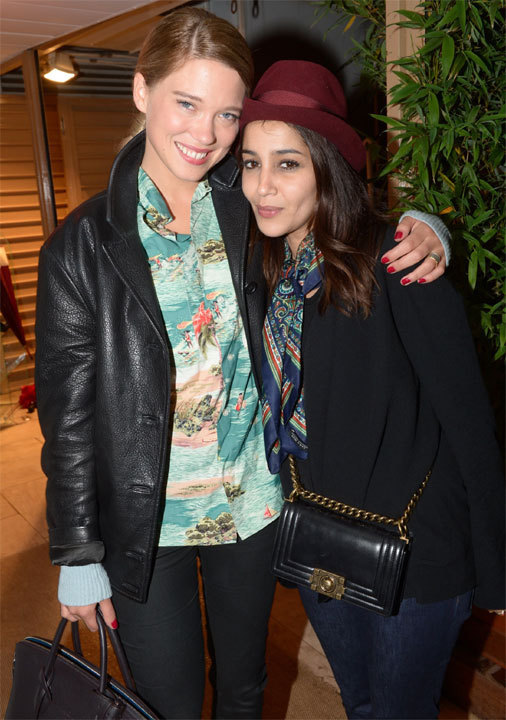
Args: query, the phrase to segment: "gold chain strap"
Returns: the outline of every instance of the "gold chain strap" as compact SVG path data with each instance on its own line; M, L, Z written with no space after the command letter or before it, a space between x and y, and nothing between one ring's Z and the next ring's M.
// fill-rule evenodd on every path
M407 542L409 540L407 528L407 522L412 512L419 500L427 484L433 469L429 470L419 488L415 491L401 517L397 519L392 518L351 506L336 500L318 494L305 489L301 483L298 473L294 456L290 454L289 459L291 479L293 486L293 490L288 499L291 503L299 496L309 501L319 505L329 510L355 518L383 524L390 526L397 526L401 538Z

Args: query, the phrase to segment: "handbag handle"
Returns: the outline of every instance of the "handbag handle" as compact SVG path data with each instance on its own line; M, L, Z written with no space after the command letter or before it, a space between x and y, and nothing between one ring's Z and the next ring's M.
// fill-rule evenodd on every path
M117 630L112 628L106 624L99 606L97 609L97 622L100 631L101 626L105 627L110 639L112 647L114 652L123 678L124 684L131 692L136 692L135 682L129 666L127 658ZM78 620L71 623L73 647L75 652L81 656L83 656L80 639L79 626ZM102 647L102 636L100 636ZM105 660L107 664L107 653Z
M100 664L99 693L105 694L108 682L107 668L108 664L107 636L108 632L114 652L116 656L125 687L135 693L135 683L122 645L117 631L107 626L99 608L96 615L98 627L100 646ZM39 716L42 703L46 694L50 695L50 687L53 679L54 669L60 646L62 636L68 621L63 617L57 628L49 654L47 664L41 671L41 677L43 688L37 704L36 717ZM72 625L72 636L74 651L82 657L82 652L77 620Z
M409 539L407 524L410 516L421 496L432 474L432 467L428 472L422 482L409 501L401 517L396 519L351 506L334 499L323 496L305 489L300 480L294 455L289 454L290 473L293 489L288 499L291 503L299 496L306 500L317 504L329 510L355 518L392 526L397 526L401 539L408 543Z

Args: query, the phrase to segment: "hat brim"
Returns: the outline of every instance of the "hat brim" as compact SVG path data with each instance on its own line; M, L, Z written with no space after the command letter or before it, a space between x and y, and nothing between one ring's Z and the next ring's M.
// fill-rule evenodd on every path
M265 120L275 120L289 123L307 128L316 132L323 136L335 145L341 154L358 173L366 164L366 152L363 144L357 133L343 119L324 111L300 106L276 105L247 98L244 103L240 119L240 126L241 132L250 122Z

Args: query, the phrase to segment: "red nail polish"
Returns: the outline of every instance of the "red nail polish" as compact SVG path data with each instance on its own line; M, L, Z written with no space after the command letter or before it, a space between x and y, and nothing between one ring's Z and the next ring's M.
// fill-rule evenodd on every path
M404 286L405 286L411 283L411 280L408 278L404 278L401 280L401 284Z
M395 272L395 268L392 266L391 266L387 268L387 272L389 273L393 273Z
M417 283L422 284L426 283L426 279L424 278L422 278L417 281L419 282Z
M116 619L111 623L111 626L115 631L118 627L118 621Z
M397 231L394 236L394 238L395 240L400 239L403 235L404 234L400 231Z
M389 262L389 258L385 256L385 258L384 256L381 260L381 262L384 264L388 264Z

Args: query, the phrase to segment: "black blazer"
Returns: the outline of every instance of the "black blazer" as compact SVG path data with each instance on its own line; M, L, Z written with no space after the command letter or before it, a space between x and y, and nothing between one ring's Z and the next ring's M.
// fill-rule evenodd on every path
M51 558L54 564L75 565L103 562L115 590L142 602L146 596L158 541L169 455L171 351L147 260L137 229L137 174L144 150L144 133L140 133L120 152L113 165L108 190L90 199L71 213L43 246L40 257L36 330L37 335L36 382L39 417L45 440L42 455L43 469L47 476L47 510ZM246 270L249 219L249 207L241 191L236 162L230 155L209 175L213 200L227 252L234 285L245 328L256 379L260 383L260 337L265 308L259 247Z
M475 603L491 609L504 608L504 483L501 458L494 434L494 424L461 300L444 277L428 285L400 286L399 279L390 277L378 261L376 273L378 284L372 315L366 320L359 316L347 317L332 307L322 316L317 310L318 296L306 301L302 352L311 490L378 513L398 517L431 466L433 474L408 526L414 536L405 593L424 602L448 598L476 586ZM285 466L281 475L286 492L290 484ZM383 250L392 246L392 237L389 231Z

